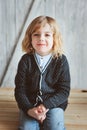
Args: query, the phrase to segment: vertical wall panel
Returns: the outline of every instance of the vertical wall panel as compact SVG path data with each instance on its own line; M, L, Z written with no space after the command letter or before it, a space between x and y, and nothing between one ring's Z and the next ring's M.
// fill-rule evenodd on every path
M9 65L8 64L8 69L5 75L1 86L4 87L11 86L9 87L14 87L14 81L17 69L18 63L20 59L23 54L21 46L22 41L26 31L27 27L31 21L35 16L35 12L36 12L36 16L38 12L41 12L39 10L41 10L40 6L39 5L41 4L41 0L36 0L35 0L30 11L30 14L28 11L28 15L23 28L20 36L18 40L18 42L13 55ZM36 2L38 1L38 3ZM37 8L38 10L37 12ZM38 8L39 7L39 9Z
M22 0L21 1L20 3L20 0L0 0L0 18L1 16L0 21L0 83L1 85L4 79L5 74L6 75L10 61L14 52L15 47L18 41L18 39L20 35L21 30L23 27L23 25L25 21L27 13L27 10L28 12L33 1L27 0L26 1ZM8 85L8 83L5 84Z
M7 65L11 57L14 46L15 36L15 0L11 0L13 1L9 0L8 1L2 0L4 1L0 0L0 81L4 75L5 71L7 67Z
M55 9L56 11L55 5L57 1L58 0L54 0L48 1L50 0L45 0L45 15L51 16L51 17L55 18Z
M15 5L16 3L15 7L16 5L16 13L15 11L16 19L16 25L15 23L16 29L16 37L18 37L18 36L21 32L22 30L27 17L28 13L30 10L34 0L24 0L26 1L22 0L21 1L20 3L20 0L14 0L16 1Z
M63 38L65 50L65 54L66 54L69 60L70 67L71 73L71 86L75 88L82 88L86 89L87 87L87 83L86 79L87 75L87 70L86 63L87 65L86 51L87 45L86 43L87 39L86 34L87 36L87 23L86 25L87 17L87 2L86 0L80 1L82 0L72 0L74 1L66 0L67 1L63 0L62 1L58 0L56 4L56 18L60 26L62 34L63 34Z

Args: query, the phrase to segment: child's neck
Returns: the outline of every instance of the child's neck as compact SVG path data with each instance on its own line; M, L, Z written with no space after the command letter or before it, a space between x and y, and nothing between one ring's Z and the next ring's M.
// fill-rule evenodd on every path
M51 52L46 54L41 54L37 52L34 52L37 54L41 56L42 57L50 55L52 55L52 53Z

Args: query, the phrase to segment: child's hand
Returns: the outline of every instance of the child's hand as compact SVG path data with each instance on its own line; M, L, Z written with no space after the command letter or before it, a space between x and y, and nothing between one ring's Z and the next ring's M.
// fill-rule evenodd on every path
M42 103L41 105L37 106L38 112L42 112L40 113L44 112L46 114L47 113L49 109L46 109Z
M46 113L48 112L48 108L47 110L41 103L41 105L28 110L28 115L29 115L34 118L38 120L42 123L46 117Z
M46 113L47 113L49 109L46 109L42 103L41 106L40 104L37 108L39 114L40 113L43 115L40 120L41 124L43 122L46 117Z
M42 113L38 111L37 107L35 107L33 108L28 110L28 115L29 115L34 118L38 120L40 120L42 118L43 114Z

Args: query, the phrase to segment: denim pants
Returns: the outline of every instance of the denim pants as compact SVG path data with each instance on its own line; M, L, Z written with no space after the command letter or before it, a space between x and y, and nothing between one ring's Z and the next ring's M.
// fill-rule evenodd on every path
M19 130L66 130L64 126L64 111L60 108L54 108L52 109L51 109L47 112L46 117L46 118L41 126L41 124L39 124L39 122L37 120L24 114L21 110L20 115L20 123Z

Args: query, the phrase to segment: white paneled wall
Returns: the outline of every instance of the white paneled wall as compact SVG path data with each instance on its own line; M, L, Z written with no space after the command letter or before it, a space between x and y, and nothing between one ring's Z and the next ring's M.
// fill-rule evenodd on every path
M87 79L86 81L87 73L87 65L86 67L87 61L87 50L86 52L87 46L87 12L87 0L37 0L0 0L0 51L0 82L2 87L6 87L9 86L14 87L14 78L16 73L17 65L19 60L23 54L22 50L21 49L21 43L24 36L24 34L28 25L31 21L31 20L37 16L42 15L47 15L55 18L59 24L63 39L64 43L65 53L68 59L70 67L71 77L71 87L74 88L78 88L87 89Z

